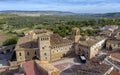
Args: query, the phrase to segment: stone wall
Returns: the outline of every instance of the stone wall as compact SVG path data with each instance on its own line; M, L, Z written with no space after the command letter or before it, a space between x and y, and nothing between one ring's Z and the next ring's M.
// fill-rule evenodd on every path
M18 62L26 61L25 60L25 51L23 50L17 50L16 53L16 57Z
M60 59L68 55L73 52L73 51L72 47L71 49L72 45L67 45L65 46L64 46L56 48L51 49L51 61L55 61Z

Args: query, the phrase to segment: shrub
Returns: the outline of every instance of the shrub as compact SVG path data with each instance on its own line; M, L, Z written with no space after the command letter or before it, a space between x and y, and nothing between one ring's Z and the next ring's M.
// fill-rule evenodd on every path
M12 37L14 38L7 39L7 40L3 42L3 46L8 46L9 45L16 44L18 39L18 37Z

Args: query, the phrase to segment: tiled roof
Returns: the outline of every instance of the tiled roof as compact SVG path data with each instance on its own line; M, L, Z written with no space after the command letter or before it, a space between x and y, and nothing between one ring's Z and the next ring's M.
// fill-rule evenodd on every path
M120 73L114 69L113 69L111 73L107 75L120 75Z
M106 37L96 36L88 36L88 39L86 40L81 40L80 39L79 44L83 45L87 47L91 47L92 46L100 41L104 40L105 38Z
M45 33L40 31L39 33L39 30L37 30L34 32L38 35L36 36L35 34L36 38L32 37L35 35L27 35L23 37L22 37L19 39L17 44L15 50L22 50L31 49L38 48L38 42L37 38L40 37L46 36L50 36L50 42L51 46L61 45L62 43L62 45L70 43L74 42L73 41L68 39L63 39L60 35L51 33L52 32Z
M111 56L120 60L120 53L110 53Z
M87 62L86 64L81 65L81 69L79 70L77 75L103 75L112 67L110 65L104 64L95 63L91 62Z
M36 60L36 63L46 71L49 72L59 72L59 70L55 67L49 63L47 62L49 61L40 61Z
M108 39L107 42L108 43L116 44L120 44L120 39Z
M35 61L30 61L23 63L22 66L26 74L27 75L44 75L42 74L41 73L38 69L36 64Z
M63 39L60 35L56 34L51 34L50 38L50 42L52 46L57 45L69 43L72 43L72 40L67 39Z
M33 37L27 36L23 37L22 37L19 39L15 48L15 50L24 49L29 49L38 48L37 40L32 38Z

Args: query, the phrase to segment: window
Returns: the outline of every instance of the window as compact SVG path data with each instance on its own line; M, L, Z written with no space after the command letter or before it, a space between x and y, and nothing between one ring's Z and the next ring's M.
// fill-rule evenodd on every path
M47 57L44 58L47 60Z
M19 52L19 56L21 56L21 52Z
M35 56L37 54L35 50Z
M29 52L27 52L27 56L29 56Z
M44 47L41 48L44 49Z
M47 53L44 53L44 55L47 55Z
M43 40L41 37L41 42Z

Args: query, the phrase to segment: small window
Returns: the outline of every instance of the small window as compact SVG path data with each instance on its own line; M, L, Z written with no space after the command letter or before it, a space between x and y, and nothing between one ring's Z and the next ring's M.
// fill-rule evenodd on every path
M44 53L44 55L47 55L47 53Z
M44 49L44 47L41 48Z
M19 56L21 56L21 52L19 52Z
M37 54L35 50L35 56Z
M29 56L29 52L27 52L27 56Z

